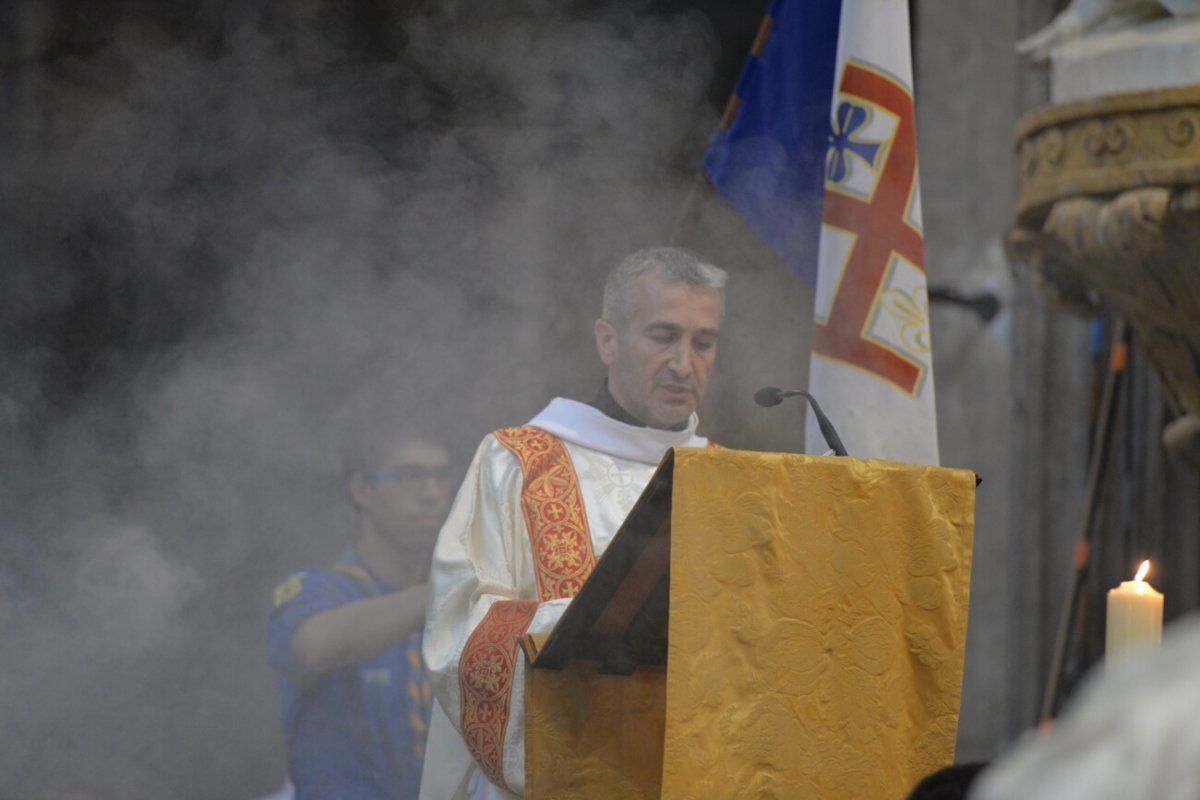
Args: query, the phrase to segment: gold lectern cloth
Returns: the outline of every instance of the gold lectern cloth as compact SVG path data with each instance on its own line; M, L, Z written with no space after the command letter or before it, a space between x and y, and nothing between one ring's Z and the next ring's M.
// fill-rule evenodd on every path
M676 449L674 469L668 669L642 667L629 677L600 674L595 663L575 662L565 671L540 670L527 688L527 797L560 800L719 800L726 798L833 800L903 797L922 776L953 761L965 642L973 529L974 473L886 462L737 451Z
M971 471L842 458L677 449L672 512L671 577L663 798L883 798L903 796L922 776L954 760L969 594L975 477Z

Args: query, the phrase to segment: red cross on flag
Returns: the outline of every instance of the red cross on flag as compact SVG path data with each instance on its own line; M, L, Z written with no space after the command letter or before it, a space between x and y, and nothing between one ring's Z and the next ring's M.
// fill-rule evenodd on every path
M815 324L808 388L832 418L850 455L935 465L939 463L912 86L912 72L907 3L896 0L842 0L825 175L814 314ZM823 452L825 444L810 412L806 437L810 452Z

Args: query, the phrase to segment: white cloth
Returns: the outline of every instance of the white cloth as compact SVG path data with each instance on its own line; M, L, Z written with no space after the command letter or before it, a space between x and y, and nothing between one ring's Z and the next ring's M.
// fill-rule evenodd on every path
M536 575L528 533L520 501L523 482L519 460L491 434L480 444L435 547L423 650L437 702L444 713L436 713L431 723L420 800L451 800L507 798L515 796L483 780L459 734L461 712L457 664L468 638L494 602L501 600L538 600ZM675 432L635 427L616 421L591 406L557 397L529 423L563 440L579 481L594 552L600 557L670 447L704 447L708 440L695 434L697 419L694 413L683 431ZM524 750L523 659L518 657L503 752L504 781L519 795L524 789ZM558 599L540 602L528 632L549 632L570 600Z
M528 424L546 431L567 442L625 460L657 465L670 447L705 447L709 441L694 434L699 419L692 413L684 430L672 431L632 426L610 417L595 407L564 398L556 398Z
M1098 666L1069 708L1044 738L1030 733L978 778L969 796L973 800L1108 800L1151 797L1157 800L1195 800L1200 797L1200 725L1195 721L1200 702L1200 615L1195 613L1166 627L1162 649L1133 654L1112 664Z

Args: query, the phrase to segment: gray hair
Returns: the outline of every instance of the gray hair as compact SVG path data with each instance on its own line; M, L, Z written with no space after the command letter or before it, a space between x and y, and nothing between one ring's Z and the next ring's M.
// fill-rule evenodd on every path
M695 254L685 249L672 246L649 246L641 249L625 257L610 273L604 287L602 317L619 328L629 321L633 314L632 288L636 279L643 274L652 273L669 283L683 283L717 290L724 307L724 289L728 276L724 270L702 260Z

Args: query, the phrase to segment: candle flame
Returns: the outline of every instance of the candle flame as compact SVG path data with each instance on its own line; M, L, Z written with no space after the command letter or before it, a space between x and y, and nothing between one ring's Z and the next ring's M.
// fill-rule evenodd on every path
M1144 560L1138 569L1134 580L1137 582L1141 582L1145 578L1149 571L1150 567L1150 560Z

